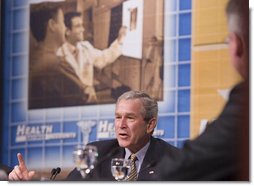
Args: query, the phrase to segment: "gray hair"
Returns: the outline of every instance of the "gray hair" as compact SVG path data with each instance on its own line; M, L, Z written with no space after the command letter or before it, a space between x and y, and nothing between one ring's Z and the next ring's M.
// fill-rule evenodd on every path
M116 104L117 104L122 100L130 100L139 99L143 104L143 110L142 108L141 113L143 116L146 123L147 121L147 123L153 118L157 119L158 113L158 105L156 100L152 98L146 93L142 91L136 91L133 90L126 92L120 96L117 100Z
M244 34L245 30L243 30L247 28L247 22L248 24L250 23L245 19L249 17L245 15L246 13L245 11L249 9L243 6L249 6L241 0L229 0L226 7L226 12L228 19L228 23L230 31L241 35ZM248 15L248 12L247 13Z

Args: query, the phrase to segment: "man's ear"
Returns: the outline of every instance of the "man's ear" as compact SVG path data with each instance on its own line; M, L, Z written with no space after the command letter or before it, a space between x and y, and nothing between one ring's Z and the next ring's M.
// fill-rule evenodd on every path
M147 127L147 133L152 133L154 129L156 126L156 118L153 118L148 122Z
M239 35L235 33L231 33L230 37L233 47L232 45L233 49L234 55L240 58L242 57L244 50L243 48L244 44L243 46L243 42L241 38L240 36L239 38Z
M48 23L48 27L51 31L55 31L55 21L53 19L49 19Z

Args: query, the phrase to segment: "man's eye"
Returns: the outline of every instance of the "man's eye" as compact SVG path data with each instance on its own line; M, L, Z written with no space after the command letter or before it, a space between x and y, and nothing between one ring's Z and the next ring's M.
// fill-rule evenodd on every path
M134 120L136 118L132 117L128 117L129 120Z

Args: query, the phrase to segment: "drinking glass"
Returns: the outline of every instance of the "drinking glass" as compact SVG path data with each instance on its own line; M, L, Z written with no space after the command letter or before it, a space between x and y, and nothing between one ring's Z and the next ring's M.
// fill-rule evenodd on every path
M126 159L120 158L113 158L111 161L111 172L114 178L118 181L124 181L129 174L131 169L131 161Z
M85 145L87 146L81 144L76 146L73 152L73 159L77 169L81 174L83 179L84 178L85 178L87 174L91 173L90 172L95 166L97 162L98 153L97 148L96 146L89 145Z

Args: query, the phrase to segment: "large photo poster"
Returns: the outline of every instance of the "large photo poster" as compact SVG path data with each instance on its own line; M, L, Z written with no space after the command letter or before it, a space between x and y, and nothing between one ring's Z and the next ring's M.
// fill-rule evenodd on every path
M4 162L13 167L18 164L17 153L21 153L30 169L39 171L38 179L50 178L52 168L61 167L62 171L58 178L64 178L75 166L72 158L74 147L78 144L86 144L90 142L115 138L114 122L115 118L115 101L120 94L128 90L143 90L158 100L159 112L159 117L153 136L160 138L177 147L181 147L184 141L188 140L190 128L191 65L192 29L191 25L192 15L192 7L190 1L186 5L186 1L144 0L32 0L25 1L5 0L4 10L8 13L4 17L5 26L4 45L5 50L3 63L4 77L3 142L6 153L2 154ZM135 55L129 50L125 50L131 41L135 42L135 52L140 48L139 55ZM105 59L95 60L96 56L100 56L103 52L112 55L102 55ZM124 33L125 38L118 40L120 33ZM132 37L134 33L140 36L139 40ZM114 55L110 52L113 47Z
M28 95L28 109L35 109L76 106L115 103L116 99L124 92L130 90L145 90L152 96L158 100L163 100L163 29L163 1L138 0L123 1L125 0L111 1L107 1L99 0L95 1L77 0L67 0L59 2L48 2L34 3L30 4L30 26L29 49L29 72Z

